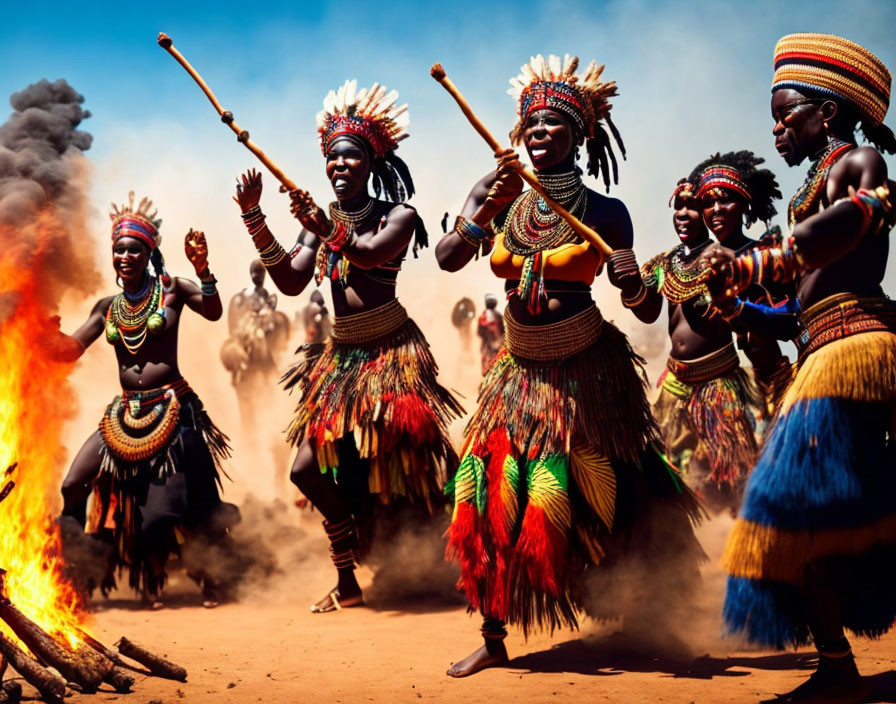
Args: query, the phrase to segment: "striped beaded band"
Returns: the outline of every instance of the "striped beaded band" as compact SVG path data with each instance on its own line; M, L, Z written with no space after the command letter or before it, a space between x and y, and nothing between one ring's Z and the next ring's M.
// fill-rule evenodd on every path
M536 81L527 86L520 96L520 122L524 123L531 112L542 109L552 109L557 110L568 116L582 134L587 136L585 117L585 102L577 89L568 83L559 81Z
M592 305L581 312L567 319L552 324L531 326L518 323L513 317L509 309L504 312L506 330L505 345L507 350L516 357L541 362L560 360L565 359L586 349L599 339L603 323L602 315L596 306Z
M738 170L726 165L711 165L701 172L698 183L696 197L703 198L711 188L723 188L736 192L747 200L753 199L749 187Z
M688 181L684 181L678 184L677 184L670 197L669 201L669 205L672 206L676 198L690 199L695 197L696 193L696 189L695 185Z
M801 33L785 36L777 43L774 54L775 71L772 83L772 91L780 89L811 90L842 99L853 105L863 119L874 125L880 125L886 115L889 103L891 84L891 74L884 64L873 54L859 45L834 35L811 33Z
M333 321L332 338L334 343L344 345L357 345L380 339L394 332L407 322L408 318L407 312L396 298L388 303L372 310L348 316L336 316Z
M116 220L113 225L112 232L112 238L113 242L123 237L133 237L145 243L150 250L156 249L158 237L158 230L152 223L143 218L132 215L124 215Z
M670 356L667 360L667 368L680 382L690 384L708 381L726 375L740 366L739 358L732 342L724 347L700 358L693 360L679 360Z

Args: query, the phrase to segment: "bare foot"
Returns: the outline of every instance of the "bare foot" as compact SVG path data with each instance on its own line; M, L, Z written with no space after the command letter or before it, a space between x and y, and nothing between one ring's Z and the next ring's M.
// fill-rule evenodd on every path
M469 676L486 668L504 664L509 660L503 640L499 639L487 639L485 644L464 659L456 663L447 671L448 675L456 678Z
M310 607L312 613L327 613L353 607L362 606L364 605L363 595L360 590L356 593L343 596L340 591L339 586L329 592L325 597Z
M870 693L870 688L866 681L860 676L853 661L850 657L850 662L841 667L834 668L821 663L818 670L805 682L787 694L778 695L778 699L771 701L784 702L791 704L858 704L866 699Z

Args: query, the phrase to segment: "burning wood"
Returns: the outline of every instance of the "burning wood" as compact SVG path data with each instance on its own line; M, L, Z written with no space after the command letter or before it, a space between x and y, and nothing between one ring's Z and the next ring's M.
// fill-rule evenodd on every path
M144 665L155 675L159 677L181 681L187 681L187 672L184 668L156 655L127 639L123 636L116 644L120 653Z
M47 670L29 655L24 652L8 637L0 632L0 653L27 682L37 689L43 699L51 704L62 704L66 689L64 681Z

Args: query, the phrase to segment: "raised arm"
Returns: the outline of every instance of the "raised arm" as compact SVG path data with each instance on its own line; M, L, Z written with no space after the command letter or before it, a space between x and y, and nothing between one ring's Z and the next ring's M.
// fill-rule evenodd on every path
M491 220L509 206L522 191L522 180L515 171L519 166L518 155L512 150L506 150L496 155L499 162L498 168L481 179L470 192L454 228L443 236L436 247L436 258L441 269L452 272L460 270L476 256L488 253L491 249L494 233L491 228Z
M237 184L235 200L241 208L243 220L259 253L260 258L276 287L285 295L294 296L302 292L313 277L317 242L316 238L303 233L300 237L292 256L286 252L274 237L267 225L259 204L262 191L262 178L260 173L253 169L242 175Z
M219 320L223 312L223 306L216 286L217 280L211 272L208 263L208 248L205 234L200 231L195 231L191 228L185 236L184 248L188 260L193 264L195 272L201 283L200 287L185 279L176 279L177 293L190 309L211 321Z

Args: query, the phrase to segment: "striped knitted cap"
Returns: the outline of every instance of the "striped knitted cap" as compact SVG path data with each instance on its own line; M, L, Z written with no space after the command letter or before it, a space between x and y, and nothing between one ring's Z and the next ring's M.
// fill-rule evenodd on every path
M882 124L889 105L891 78L889 70L876 56L859 45L834 35L814 33L799 33L785 36L777 43L774 54L775 71L772 84L772 91L787 88L799 91L809 89L847 101L856 109L863 120L875 125Z

